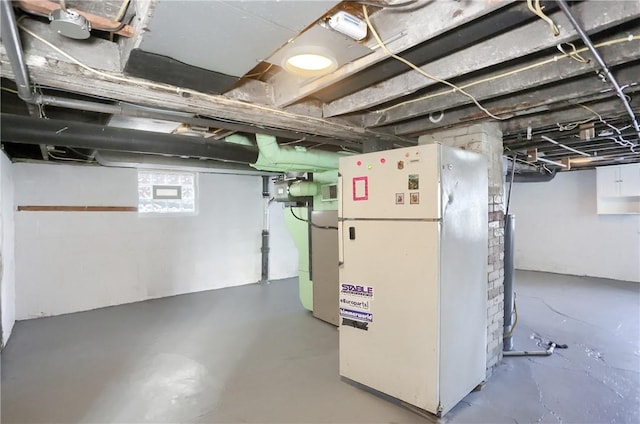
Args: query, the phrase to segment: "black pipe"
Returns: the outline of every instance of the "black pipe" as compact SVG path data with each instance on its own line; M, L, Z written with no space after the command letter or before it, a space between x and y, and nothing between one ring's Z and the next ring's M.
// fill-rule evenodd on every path
M553 171L544 173L538 172L525 172L514 175L513 182L520 183L548 182L555 178L556 172L554 169Z
M138 153L146 153L205 158L238 163L256 163L258 155L257 147L236 144L223 141L127 129L51 119L33 119L28 117L2 113L1 118L1 141L6 142L40 145L47 144L59 146Z
M261 251L261 283L268 283L269 275L269 237L270 237L268 217L269 217L268 210L270 202L268 200L270 196L269 183L270 178L267 176L262 176L262 196L264 200L264 206L265 210L263 211L265 218L261 235L262 242Z
M268 230L263 230L262 233L261 259L261 283L267 283L269 280L269 250L270 252L269 243L269 239L270 235Z
M513 338L512 340L513 326L514 291L513 287L515 269L514 254L514 242L515 220L515 215L511 214L505 215L504 252L504 304L503 351L509 351L513 350Z

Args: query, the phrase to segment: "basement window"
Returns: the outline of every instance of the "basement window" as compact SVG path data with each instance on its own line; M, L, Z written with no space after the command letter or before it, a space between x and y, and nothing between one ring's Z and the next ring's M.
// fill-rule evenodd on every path
M154 171L146 171L138 170L138 213L146 215L193 215L197 213L197 173Z

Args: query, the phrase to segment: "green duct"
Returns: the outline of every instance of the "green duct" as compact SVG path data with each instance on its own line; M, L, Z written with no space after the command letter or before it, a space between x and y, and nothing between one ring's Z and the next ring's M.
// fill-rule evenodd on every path
M277 142L276 137L270 135L256 134L256 139L259 152L257 163L250 165L259 170L282 172L309 172L316 173L338 169L339 158L344 155L342 153L319 151L309 151L304 147L281 147Z
M318 183L314 181L294 181L289 187L289 192L290 196L297 197L309 197L316 196L319 191Z
M226 142L243 145L254 146L254 143L247 137L243 135L239 134L232 134L224 138Z
M295 182L289 187L291 196L296 197L314 197L314 210L337 210L337 201L328 201L321 199L321 186L338 183L338 176L339 158L350 153L343 152L310 151L303 147L281 147L274 136L261 134L256 134L256 140L259 151L257 162L251 166L258 170L277 172L308 172L313 173L313 181L301 181ZM307 219L309 210L305 207L286 208L285 223L292 237L299 254L299 297L304 309L313 310L313 286L310 278L309 249L309 226L307 222L301 221ZM248 138L241 135L234 135L224 138L229 142L243 144L252 144ZM295 217L292 212L301 219Z

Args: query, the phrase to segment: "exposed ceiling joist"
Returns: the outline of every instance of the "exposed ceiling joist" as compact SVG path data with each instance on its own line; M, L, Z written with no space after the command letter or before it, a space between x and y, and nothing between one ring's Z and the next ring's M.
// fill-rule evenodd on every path
M526 131L527 127L538 128L557 125L556 123L564 124L576 122L595 117L593 113L577 105L565 110L548 112L516 118L503 122L502 127L503 133L519 132ZM609 119L613 116L625 116L620 107L620 100L617 98L589 104L587 106L606 119ZM631 105L637 114L640 109L640 99L636 98L632 98Z
M595 75L566 82L559 84L551 84L519 94L515 94L507 97L487 101L483 104L489 111L498 116L506 118L554 110L583 102L587 102L615 97L616 94L608 83L602 81ZM387 127L378 128L382 130L387 129L394 134L401 135L429 132L443 127L457 125L486 118L485 113L479 110L474 104L443 113L436 123L429 119L419 119ZM629 94L637 92L640 88L637 84L638 75L640 75L640 63L618 70L615 74L621 84L631 86L626 89Z
M372 16L371 21L392 52L399 53L421 43L510 4L514 0L490 1L485 0L461 3L449 1L443 2L429 2L425 5L420 3L416 8L409 7L400 9L383 9ZM296 102L357 73L387 58L387 54L378 48L375 52L353 62L343 66L338 70L326 76L317 78L311 81L301 81L297 78L285 73L280 73L272 80L274 87L275 103L280 106L286 106Z
M560 82L581 75L591 74L596 79L597 64L588 51L580 55L586 59L590 59L590 63L583 63L567 57L563 58L561 54L554 54L547 59L537 59L511 66L476 77L471 80L459 81L458 85L463 87L480 80L491 80L488 82L464 88L469 93L481 101L530 89L556 82ZM441 90L433 93L425 94L424 99L410 100L406 103L382 112L373 112L349 118L351 122L357 122L357 118L361 119L364 127L373 127L392 124L401 121L427 115L433 113L437 115L442 111L473 103L470 98L452 90ZM623 63L640 59L640 26L630 32L639 36L637 40L626 41L600 48L600 53L609 66L613 67ZM606 41L611 42L625 37L621 35ZM525 70L513 74L512 73L521 69ZM549 62L541 65L544 61ZM581 89L575 92L580 93Z
M575 41L578 35L561 11L550 16L562 31L556 38L549 30L548 26L543 20L538 20L487 41L452 54L422 67L424 71L443 79L450 79L529 55L555 46L560 43ZM324 108L324 116L329 117L360 111L398 98L437 83L414 71L409 71L369 88L326 104ZM573 8L574 14L579 17L585 30L590 33L598 32L629 21L640 13L640 2L618 2L615 8L610 7L609 2L579 2Z
M250 123L258 127L263 126L348 141L361 142L372 138L392 141L404 145L411 144L410 140L387 134L374 132L353 126L332 122L322 119L293 113L272 107L252 104L217 95L208 95L163 84L154 84L150 87L148 81L129 78L116 80L106 76L89 72L77 65L60 61L52 61L45 58L31 55L27 52L27 61L31 78L34 83L55 88L84 93L91 93L97 96L149 106L163 108L170 105L182 111L227 120ZM3 77L14 79L3 45L0 51L2 68L1 73Z

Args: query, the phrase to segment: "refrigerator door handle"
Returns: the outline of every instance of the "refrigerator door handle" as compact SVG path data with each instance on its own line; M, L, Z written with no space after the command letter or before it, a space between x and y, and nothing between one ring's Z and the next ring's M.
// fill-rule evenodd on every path
M338 182L337 186L339 191L338 196L339 196L338 209L338 233L338 267L343 266L344 262L344 256L343 233L343 221L340 220L343 216L343 203L342 199L343 193L342 194L343 184L342 186L343 178L339 172L338 177Z
M344 252L343 231L343 222L339 220L338 226L338 230L339 234L338 235L338 266L343 266L344 262Z

